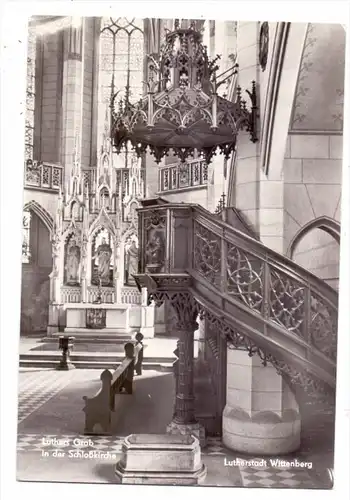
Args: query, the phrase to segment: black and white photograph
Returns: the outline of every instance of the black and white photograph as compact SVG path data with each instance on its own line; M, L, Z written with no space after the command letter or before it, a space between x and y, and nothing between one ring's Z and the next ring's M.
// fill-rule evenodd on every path
M338 340L341 333L338 318L342 259L349 257L341 251L343 198L345 98L347 24L328 22L252 20L234 19L234 8L223 18L188 15L182 2L175 17L157 17L155 8L149 17L126 13L114 6L107 15L49 15L36 12L28 17L25 44L24 134L15 139L25 145L21 172L23 183L21 228L13 224L13 231L21 232L19 320L6 334L18 338L18 357L16 479L20 482L119 484L114 494L128 494L128 485L186 486L294 490L333 490L337 480L335 457ZM11 233L2 236L11 247Z

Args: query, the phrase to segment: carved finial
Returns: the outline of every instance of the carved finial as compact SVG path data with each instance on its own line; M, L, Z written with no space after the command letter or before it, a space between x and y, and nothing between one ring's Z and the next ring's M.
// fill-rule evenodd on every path
M106 137L106 139L109 135L109 108L107 104L106 107L105 115L104 128L104 133Z
M71 177L69 187L70 187L69 192L70 196L75 196L79 195L79 192L81 188L81 174L80 151L80 136L77 130L75 137L75 144L73 154L73 164L71 172Z
M84 185L84 198L87 199L89 198L89 186L88 182L85 182Z
M241 87L239 86L237 86L236 94L237 96L237 103L240 104L241 102Z

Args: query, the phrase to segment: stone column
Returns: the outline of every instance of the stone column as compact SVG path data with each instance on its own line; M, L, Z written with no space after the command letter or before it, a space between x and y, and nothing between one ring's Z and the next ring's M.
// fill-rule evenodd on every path
M239 209L247 223L256 234L259 235L260 226L259 215L260 166L259 143L252 143L248 132L240 131L237 140L237 150L235 172L234 206ZM251 90L252 81L255 81L259 90L258 42L259 38L259 23L254 22L238 22L237 39L237 54L239 66L238 82L242 89L242 99L248 100L248 106L250 106L250 100L246 93L246 89Z
M155 307L154 316L154 333L156 336L159 335L164 336L166 333L166 326L165 322L166 312L166 305L165 303L160 306L156 308Z
M198 314L197 304L191 295L187 293L180 293L172 296L171 303L176 317L175 326L179 339L177 345L178 355L175 407L172 421L167 428L167 432L171 434L194 435L198 438L201 444L205 445L205 430L203 426L197 422L195 417L194 380L194 362L193 358L194 344L194 333L198 326L196 322L196 318Z
M87 301L87 281L85 277L81 279L81 298L83 303L86 303Z
M61 296L61 291L60 266L60 262L59 258L60 252L60 244L58 240L54 236L52 243L53 269L49 276L50 282L50 291L49 314L49 319L47 329L48 336L59 331L59 323Z
M153 338L155 331L155 308L154 304L148 305L148 296L147 289L143 288L141 292L141 327L140 331L144 336L144 338Z
M88 238L86 234L84 234L82 239L81 256L81 299L83 303L88 302L87 283L87 278L88 256ZM86 220L88 216L86 209L83 215L85 224L86 224Z
M263 366L261 360L257 355L249 357L246 351L227 348L227 375L226 404L223 414L223 442L226 447L235 451L251 454L272 455L291 453L300 447L301 420L297 403L293 393L289 387L272 365Z
M205 361L205 355L206 325L205 318L203 317L204 318L199 318L198 323L199 323L198 330L198 359L201 363Z
M173 421L181 425L191 424L195 423L194 406L193 375L193 358L194 336L194 332L191 326L189 324L188 328L178 331L180 337L177 343L178 357L178 372L177 389Z
M119 245L117 240L114 245L114 249L115 253L114 259L115 263L114 268L114 303L122 303L121 291L124 274L123 264L121 265L121 253L122 253ZM120 264L122 268L120 270Z
M63 119L61 145L61 162L65 168L64 174L65 186L69 182L72 168L76 144L77 134L79 137L79 151L76 151L81 158L81 151L82 113L83 73L84 72L83 55L84 46L83 43L83 19L78 19L71 18L71 25L64 35L63 87L62 114Z

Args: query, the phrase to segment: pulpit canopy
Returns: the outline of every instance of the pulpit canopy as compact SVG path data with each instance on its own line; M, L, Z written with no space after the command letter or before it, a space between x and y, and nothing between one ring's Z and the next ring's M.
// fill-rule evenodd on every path
M158 57L148 56L148 80L145 84L147 89L146 94L136 103L131 103L130 78L127 79L125 98L117 100L119 92L111 96L112 121L111 134L114 147L118 153L126 146L131 145L139 157L149 149L158 164L171 150L183 163L196 152L209 164L218 150L228 159L235 148L237 135L240 129L245 129L251 133L251 141L256 142L256 92L254 81L251 92L247 91L251 101L251 109L248 110L246 103L241 97L241 91L238 86L233 100L229 100L218 94L218 89L236 74L238 65L234 64L226 71L218 76L217 56L213 61L208 58L207 49L202 42L202 33L196 27L196 23L192 22L188 28L180 27L180 23L176 19L174 31L166 33L164 43Z

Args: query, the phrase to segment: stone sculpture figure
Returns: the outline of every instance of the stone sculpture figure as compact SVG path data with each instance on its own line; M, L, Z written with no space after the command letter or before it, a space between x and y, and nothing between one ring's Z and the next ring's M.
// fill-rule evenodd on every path
M146 247L146 262L147 267L155 272L160 271L164 263L164 247L161 236L157 233L152 236Z
M112 254L112 250L106 240L106 238L102 238L102 243L98 247L94 256L93 255L93 260L98 259L98 274L101 280L101 284L109 284L109 279L110 263Z
M127 251L126 258L126 265L127 277L126 275L127 281L126 279L127 284L135 284L135 279L134 281L133 275L137 274L138 270L138 250L136 246L136 242L133 240L131 245Z
M66 269L67 283L71 283L74 284L78 283L78 275L81 255L80 248L76 243L74 238L68 248L66 264Z

